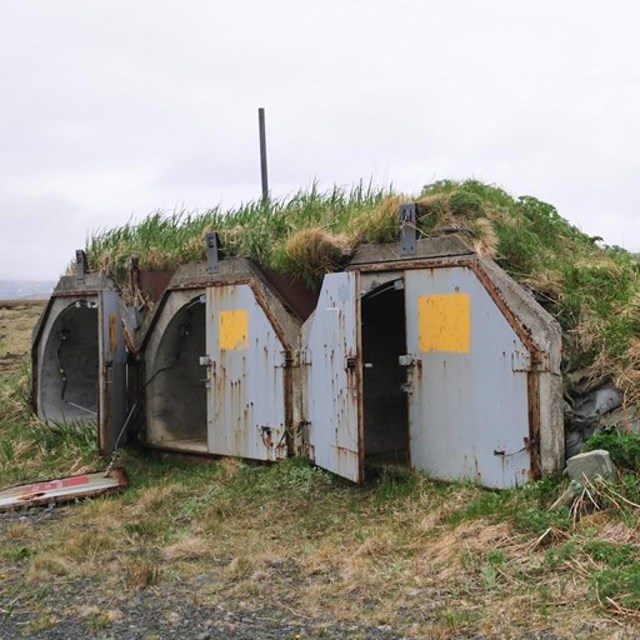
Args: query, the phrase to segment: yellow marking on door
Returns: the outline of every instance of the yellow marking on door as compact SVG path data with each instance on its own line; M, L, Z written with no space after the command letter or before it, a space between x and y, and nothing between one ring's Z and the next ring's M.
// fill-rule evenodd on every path
M231 311L221 311L219 317L219 346L220 350L239 350L248 348L249 330L248 310L233 310Z
M420 351L426 352L470 353L471 323L470 296L466 294L443 294L445 295L422 296L418 297L418 338Z

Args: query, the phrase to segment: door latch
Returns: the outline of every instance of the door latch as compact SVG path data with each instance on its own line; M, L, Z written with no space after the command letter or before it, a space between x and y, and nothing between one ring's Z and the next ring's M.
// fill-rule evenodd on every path
M416 358L411 354L406 354L398 356L398 362L399 366L404 367L412 367L416 365Z

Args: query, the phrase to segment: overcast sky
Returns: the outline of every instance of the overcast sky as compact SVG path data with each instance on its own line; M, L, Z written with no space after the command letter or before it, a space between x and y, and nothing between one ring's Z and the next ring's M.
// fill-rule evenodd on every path
M256 108L266 107L272 195L281 196L318 179L323 186L348 185L364 177L413 193L435 179L475 177L498 184L516 195L533 195L557 205L559 212L588 233L602 235L606 242L640 252L640 38L640 5L634 1L514 0L324 0L315 3L298 0L100 0L0 0L0 279L56 279L92 230L116 225L158 209L197 208L234 204L260 195Z

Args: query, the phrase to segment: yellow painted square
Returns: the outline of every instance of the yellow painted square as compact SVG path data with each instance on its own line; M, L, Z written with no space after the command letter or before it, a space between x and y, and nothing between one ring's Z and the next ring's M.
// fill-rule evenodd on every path
M470 305L470 296L466 294L446 294L444 295L422 296L418 297L418 338L420 351L427 352L470 353L471 320Z
M219 315L219 346L220 350L239 350L248 348L249 330L248 310L233 310L231 311L222 311Z

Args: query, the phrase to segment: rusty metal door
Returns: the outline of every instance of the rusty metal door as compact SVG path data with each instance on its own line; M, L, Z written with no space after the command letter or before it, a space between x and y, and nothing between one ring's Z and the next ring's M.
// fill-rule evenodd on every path
M126 419L126 353L123 327L120 314L120 298L115 291L106 289L100 292L100 297L98 321L99 325L99 409L98 442L100 451L107 454L112 451Z
M409 395L410 449L412 466L440 479L471 481L490 487L505 488L521 485L527 480L530 467L527 369L529 360L526 348L472 270L467 266L405 271L405 292L408 354L401 357L401 364L407 365L407 390Z
M361 394L362 384L360 334L360 299L358 289L358 274L354 272L325 275L316 309L303 326L301 352L302 366L306 367L306 395L307 399L306 418L309 428L310 458L319 466L355 482L362 482L363 476L364 452L362 426Z
M208 366L208 451L214 454L264 460L276 460L287 456L286 430L285 381L287 361L286 350L265 310L258 301L252 288L246 284L208 287L207 292L207 308L206 341L208 354L203 363Z

